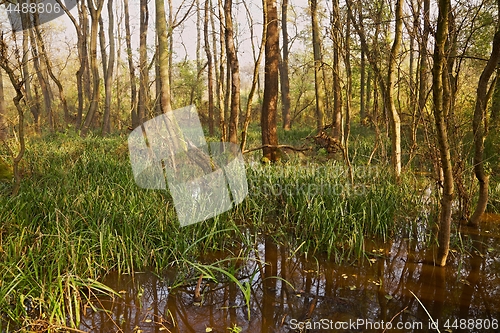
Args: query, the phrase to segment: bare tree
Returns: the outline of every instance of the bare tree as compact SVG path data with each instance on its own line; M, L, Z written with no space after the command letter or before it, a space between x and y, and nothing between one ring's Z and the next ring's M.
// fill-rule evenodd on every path
M140 14L139 59L139 90L137 110L137 118L138 126L144 122L146 114L146 109L150 94L149 93L149 72L148 67L147 44L147 34L149 17L148 2L147 0L140 0ZM161 87L162 80L159 79L160 75L157 76L157 85ZM158 60L160 56L160 52L157 51ZM158 74L159 74L159 60L158 62ZM161 89L161 88L157 90L157 95ZM161 103L159 103L161 109Z
M239 63L236 51L236 48L234 40L234 31L232 15L232 0L225 0L224 4L225 20L225 36L226 50L228 62L228 72L230 69L231 81L231 100L229 124L229 142L237 144L238 140L238 129L240 105L240 80Z
M265 50L267 30L267 25L264 23L263 27L261 44L259 48L257 59L255 61L251 88L248 96L245 114L245 120L243 126L241 138L241 142L240 146L242 151L246 150L245 149L247 139L248 129L251 119L251 115L253 100L254 95L258 85L259 80L259 76L260 66ZM262 21L266 22L267 18L266 9L263 10L264 20ZM250 23L252 35L253 39L253 20L250 19ZM246 6L248 16L251 17L251 13Z
M475 175L479 183L479 198L474 212L470 220L470 224L474 226L478 226L481 218L485 211L488 200L488 192L489 176L486 174L484 166L484 143L487 134L486 119L487 119L486 110L489 98L491 95L487 92L493 90L493 84L488 90L488 83L496 67L500 60L500 28L497 23L497 30L493 39L493 48L489 59L481 75L478 83L476 101L473 122L474 146L475 149L473 162ZM500 15L500 1L497 0L498 11Z
M263 4L265 12L264 16L265 20L264 24L267 26L266 32L265 49L265 73L264 94L261 118L262 144L278 146L277 123L276 117L277 113L279 66L279 41L278 20L276 0L264 0ZM279 160L280 156L276 147L265 147L263 150L263 157L273 162Z
M129 4L128 0L123 0L125 21L125 37L127 57L129 71L130 87L131 90L130 95L130 107L132 127L138 127L139 123L137 112L137 91L135 69L132 53L131 39L130 22Z
M87 134L94 119L94 117L98 109L100 96L100 78L97 63L97 48L98 26L99 21L105 0L99 0L95 5L93 0L87 0L87 3L91 18L90 51L90 67L92 74L92 90L90 106L81 129L81 135L84 136Z
M394 92L396 59L398 55L401 46L402 32L402 16L403 0L397 0L395 7L395 32L394 39L388 61L387 70L387 75L385 81L384 79L378 57L375 57L376 52L371 52L368 44L366 35L362 21L357 22L350 4L348 1L348 13L351 21L356 31L360 38L361 46L376 76L378 85L380 86L383 96L386 113L389 113L391 126L391 135L392 155L391 157L394 175L399 181L401 172L401 132L400 128L401 124L399 115L394 104Z
M169 47L167 25L165 14L165 5L163 0L155 0L156 12L156 33L158 37L158 46L159 72L160 76L156 78L161 84L161 89L159 93L159 98L163 113L171 112L172 110L170 92L170 78Z
M7 126L5 117L6 113L5 99L3 81L3 74L1 70L0 71L0 142L1 142L7 139Z
M109 51L109 58L104 70L105 100L102 129L102 134L105 135L109 134L111 131L111 125L110 116L111 112L112 90L113 72L115 60L115 50L114 27L113 0L108 0L107 6L108 14L108 29ZM103 66L105 62L105 59L103 59Z
M340 65L341 39L339 0L332 1L331 24L331 36L333 43L333 62L332 66L333 82L333 113L332 136L340 142L342 139L342 101L341 88Z
M281 89L282 111L282 125L284 130L287 131L291 129L291 123L290 106L291 102L290 93L289 70L289 51L288 30L288 26L287 22L288 18L288 0L282 0L281 13L281 22L282 38L283 42L282 51L283 55L280 62L280 75Z
M52 68L52 64L46 50L44 41L41 33L39 29L39 25L35 25L35 30L36 36L40 50L40 52L43 57L47 71L49 75L56 85L58 89L60 102L63 108L64 117L66 122L69 121L69 112L66 98L63 85L59 79L55 75Z
M399 181L401 170L401 123L399 115L394 102L394 92L396 60L400 49L402 40L403 0L396 0L395 17L395 30L394 41L391 49L388 66L388 71L385 98L385 106L389 109L391 128L391 140L392 152L391 156L394 174L397 180Z
M29 47L29 30L32 26L30 16L24 13L20 13L23 30L22 37L22 57L21 61L23 85L24 85L25 96L24 97L28 105L34 121L35 129L37 132L40 131L40 107L37 99L33 95L31 77L29 67L30 52Z
M316 122L317 132L321 131L324 127L324 113L325 115L324 105L325 93L323 77L323 61L321 47L320 27L319 26L317 10L318 5L317 0L311 0L310 4L312 27L313 50L314 58L315 87L316 101Z
M25 143L24 124L24 111L20 102L25 97L22 89L23 85L23 81L14 71L13 67L9 62L7 47L3 34L0 34L0 67L5 70L16 93L13 99L14 104L16 108L18 117L18 131L19 149L16 155L12 152L11 152L13 163L13 173L15 182L12 191L12 196L16 196L19 192L21 183L21 173L19 165L24 155L26 147Z
M449 250L449 246L451 223L451 214L452 202L454 195L454 184L452 167L446 122L450 109L450 102L451 96L449 78L446 68L446 46L448 33L449 13L451 7L450 0L439 0L438 5L439 12L438 17L437 29L435 37L433 73L433 89L434 113L435 123L440 154L440 159L443 176L443 194L441 202L439 221L438 242L439 247L435 264L439 266L445 266Z
M47 122L49 126L50 131L53 131L55 126L54 116L52 110L52 99L50 89L46 75L46 67L41 58L40 53L40 39L36 38L34 29L35 30L34 26L39 25L38 19L38 15L33 15L33 26L28 29L31 43L31 51L33 56L32 60L38 81L39 86L43 96L43 102L45 114L47 118Z
M83 109L87 106L85 105L90 95L90 78L89 69L88 44L88 15L85 1L77 1L78 16L79 18L78 22L61 0L56 0L59 5L70 19L75 28L77 36L77 45L78 57L80 64L80 66L76 73L76 77L78 96L78 106L76 120L77 127L81 127L83 116Z
M207 70L208 100L208 111L209 133L212 137L215 133L214 124L214 68L212 54L210 46L209 35L209 20L211 9L210 4L210 0L205 0L204 15L204 46L207 59Z

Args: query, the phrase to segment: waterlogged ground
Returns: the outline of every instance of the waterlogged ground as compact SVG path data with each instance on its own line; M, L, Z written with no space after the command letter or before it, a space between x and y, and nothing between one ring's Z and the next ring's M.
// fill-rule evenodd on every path
M500 325L500 218L489 214L479 229L461 227L458 240L468 252L451 252L448 266L444 268L435 267L431 264L434 253L431 247L419 248L418 230L408 231L401 240L385 243L379 240L366 241L366 258L360 261L338 265L322 256L295 256L295 249L279 244L270 236L260 236L254 250L250 252L250 261L235 260L230 271L238 278L240 288L225 275L217 273L218 282L204 278L197 287L200 270L189 271L190 282L174 286L176 272L172 268L163 276L140 272L132 276L111 275L105 282L120 293L122 297L113 299L104 297L95 301L94 306L108 310L95 312L89 307L85 307L80 329L87 332L283 332L435 332L435 324L441 332L499 332ZM229 253L214 253L200 259L204 264L236 256ZM198 288L202 299L195 297Z

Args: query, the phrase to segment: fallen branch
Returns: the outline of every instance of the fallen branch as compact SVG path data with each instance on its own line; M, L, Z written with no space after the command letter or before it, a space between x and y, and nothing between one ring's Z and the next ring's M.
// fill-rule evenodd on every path
M243 151L242 154L246 154L250 152L259 150L265 148L289 149L295 151L299 152L311 150L314 148L310 147L296 147L288 145L273 145L268 144L264 145L246 150Z

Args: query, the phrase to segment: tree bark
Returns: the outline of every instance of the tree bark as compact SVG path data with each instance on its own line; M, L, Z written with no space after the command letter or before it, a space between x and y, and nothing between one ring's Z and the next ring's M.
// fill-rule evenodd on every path
M423 117L424 112L427 101L428 87L428 76L429 66L427 56L427 47L430 31L431 29L429 17L430 13L430 0L424 0L423 15L423 23L424 29L422 35L422 39L420 44L419 61L419 75L418 108L418 118ZM415 132L418 128L418 120L417 122Z
M16 108L18 116L18 134L19 148L18 153L14 156L12 156L13 160L13 168L14 180L15 182L11 194L13 197L18 195L21 183L21 173L19 165L24 155L25 151L24 117L24 112L20 102L24 97L22 89L23 85L23 81L16 76L12 67L8 62L7 53L7 46L3 38L3 34L0 34L0 68L3 68L7 74L13 86L16 93L13 99L14 104Z
M221 135L221 141L228 141L226 118L225 116L229 107L229 101L230 87L225 84L227 81L227 77L225 69L225 53L226 48L225 44L224 9L223 5L222 0L218 0L219 20L219 39L220 45L219 76L219 83L217 86L218 97L219 103L219 124Z
M339 1L337 0L333 0L332 5L331 23L333 46L333 62L332 66L333 82L333 117L332 136L340 142L342 141L342 102L341 85L340 70L341 36Z
M498 127L500 119L500 66L498 69L497 67L496 77L497 77L492 97L492 101L490 117L491 123L495 128Z
M259 52L256 60L255 61L251 88L248 96L245 114L245 120L243 126L240 145L241 151L244 151L245 149L247 139L248 129L250 123L252 110L253 98L258 85L259 80L259 76L260 66L265 49L266 41L267 27L264 23L262 34L261 44L259 48ZM264 17L263 21L266 22L267 18L267 12L265 6L263 12Z
M160 75L158 79L161 84L161 88L159 96L163 114L164 113L172 112L170 90L170 77L169 48L167 26L165 14L165 6L163 0L155 0L156 10L156 31L158 38L158 51Z
M59 79L55 75L52 69L52 65L50 59L47 54L44 41L38 25L36 23L34 27L36 35L37 43L39 47L39 51L41 54L45 63L45 67L50 77L54 82L58 88L59 96L60 101L63 108L64 118L67 123L70 117L69 116L69 112L65 95L63 86Z
M7 127L5 119L6 110L5 101L4 89L3 82L3 75L1 69L0 71L0 142L2 142L7 139Z
M147 34L149 18L148 1L146 0L140 0L140 26L139 49L139 89L137 110L138 124L142 124L145 120L146 116L147 103L148 103L150 94L149 91L149 74L148 67L147 44ZM157 81L162 84L164 80L159 80L157 76ZM170 89L168 85L168 93L170 96ZM169 95L168 100L170 105L170 97ZM158 49L158 57L160 53Z
M137 91L135 69L132 54L131 38L130 25L129 0L123 0L124 7L125 25L125 35L127 58L129 71L130 87L131 91L130 96L130 109L132 126L133 128L138 127L139 123L137 111Z
M351 128L351 116L352 94L352 79L351 56L351 51L350 47L351 39L350 37L351 33L351 25L349 19L346 24L345 33L345 43L344 47L345 51L345 56L344 61L346 73L346 92L345 115L345 122L343 130L343 138L342 143L344 155L345 162L348 167L348 171L351 184L354 184L354 177L353 170L350 159L349 154L349 139Z
M288 17L287 13L288 11L288 0L282 0L281 17L281 22L282 38L283 42L282 51L283 55L280 65L281 99L282 101L282 125L284 130L287 131L291 129L291 123L290 106L291 102L290 93L289 70L289 48L287 23Z
M262 145L277 145L278 143L276 114L277 115L279 56L279 43L278 20L276 0L264 0L263 3L266 12L265 19L265 23L267 27L265 46L265 74L264 93L261 119ZM273 162L279 160L279 154L277 148L267 147L263 149L263 157Z
M228 64L231 74L231 100L229 124L229 142L236 144L238 141L238 129L240 105L240 79L239 64L234 41L234 32L232 16L232 0L225 0L224 6L225 18L225 39Z
M95 8L94 5L93 0L87 0L88 9L89 9L91 17L90 53L90 67L92 74L92 90L90 106L81 129L81 136L85 136L88 132L98 109L100 96L100 81L99 72L97 64L97 48L98 26L100 16L103 8L104 0L99 0Z
M210 4L210 0L205 0L204 27L204 46L207 59L207 74L208 96L208 112L209 132L210 136L214 136L215 132L214 125L214 80L213 76L214 68L212 54L210 46L209 35L209 17L211 9Z
M365 54L363 50L361 50L360 63L360 120L361 124L364 124L364 120L366 117L366 95L365 91L366 83L366 63Z
M386 83L387 90L385 96L385 106L389 109L391 128L391 143L392 149L391 158L395 177L399 182L401 173L401 123L399 115L394 102L394 93L396 60L401 46L402 32L403 0L399 0L396 2L395 15L395 30L394 41L391 50L388 67L387 84Z
M33 97L31 83L29 67L29 30L31 26L31 21L28 15L21 13L20 12L23 30L22 55L22 75L24 83L25 97L28 106L33 117L33 121L35 126L35 129L38 133L40 130L40 109L37 101L35 101Z
M443 195L441 201L441 207L439 218L438 243L438 252L434 263L439 266L445 266L449 251L449 247L451 224L451 214L452 202L454 194L454 185L446 121L449 112L450 102L450 94L448 84L448 74L446 68L446 62L445 49L448 33L448 16L450 9L450 0L439 0L438 5L439 12L437 28L435 39L433 73L433 90L434 112L435 123L440 154L440 159L443 176Z
M493 41L493 46L491 55L481 75L478 83L475 109L473 119L474 149L475 149L473 162L475 175L479 183L479 198L474 212L470 220L470 225L474 226L478 226L481 218L485 211L488 200L488 189L489 177L486 173L484 167L484 143L487 133L487 129L485 125L486 117L486 109L488 102L488 83L500 59L500 29L497 28ZM498 6L500 13L500 0Z
M35 30L34 26L39 24L37 15L33 15L33 24L29 31L30 38L31 42L31 52L33 56L33 62L34 68L36 72L37 77L39 86L42 92L44 105L44 109L50 131L54 131L55 126L55 122L54 117L52 110L52 100L48 80L45 73L46 69L44 65L41 61L40 52L40 45L38 40L35 35Z
M109 57L107 65L106 72L104 72L105 78L104 77L105 91L105 105L103 118L102 133L104 135L108 135L111 131L111 122L110 118L111 114L112 89L113 73L115 59L115 55L114 26L113 4L113 0L108 0L108 29L109 51Z
M316 103L316 123L317 131L320 132L324 127L324 101L325 95L323 78L322 63L321 40L320 35L320 31L317 12L317 0L310 0L311 19L312 25L313 52L314 56L315 89Z

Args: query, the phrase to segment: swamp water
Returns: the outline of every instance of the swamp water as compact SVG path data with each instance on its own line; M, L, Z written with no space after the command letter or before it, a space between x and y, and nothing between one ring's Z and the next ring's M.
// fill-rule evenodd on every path
M83 312L80 330L87 332L201 332L436 332L436 325L440 332L500 332L500 218L488 214L478 230L461 226L459 238L466 252L450 252L447 268L432 266L433 249L419 244L423 242L407 237L389 242L370 240L365 242L366 257L358 261L334 264L324 256L297 256L294 249L279 244L270 237L259 236L256 246L249 253L249 260L233 261L232 272L245 292L226 275L216 274L218 282L208 279L199 280L200 270L189 272L190 280L173 287L176 273L170 269L163 277L148 273L137 273L133 276L111 275L104 282L118 292L122 298L103 297L94 301L93 305L106 311L93 312L89 306ZM198 262L208 264L238 255L219 252L203 256ZM201 294L201 299L196 297L197 291Z

